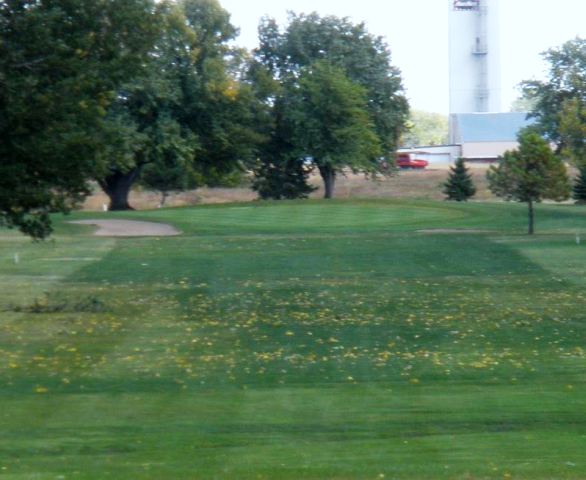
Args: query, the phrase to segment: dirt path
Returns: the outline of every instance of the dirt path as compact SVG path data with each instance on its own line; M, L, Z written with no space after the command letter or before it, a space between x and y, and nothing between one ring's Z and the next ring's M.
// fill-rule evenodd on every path
M69 222L75 224L92 225L98 227L94 234L96 236L118 237L163 236L172 236L182 234L172 226L167 224L141 221L119 220L80 220Z

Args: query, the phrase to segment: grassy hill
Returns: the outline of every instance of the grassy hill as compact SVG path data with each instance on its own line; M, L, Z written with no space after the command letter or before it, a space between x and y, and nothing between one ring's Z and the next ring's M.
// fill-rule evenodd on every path
M525 236L526 212L523 205L386 200L308 201L302 202L233 204L115 214L76 213L73 218L128 218L172 223L184 233L177 237L121 239L92 237L91 229L57 219L57 233L53 242L34 244L10 232L0 231L0 477L10 479L378 479L530 479L585 478L586 340L585 245L576 243L576 234L586 235L585 207L539 205L536 237Z

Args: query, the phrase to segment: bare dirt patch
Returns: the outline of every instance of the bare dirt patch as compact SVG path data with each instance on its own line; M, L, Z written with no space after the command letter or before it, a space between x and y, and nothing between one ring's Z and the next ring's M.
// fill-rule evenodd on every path
M119 220L81 220L69 222L75 224L90 225L98 227L94 234L95 236L114 237L131 237L154 236L174 236L182 233L169 224L141 221Z

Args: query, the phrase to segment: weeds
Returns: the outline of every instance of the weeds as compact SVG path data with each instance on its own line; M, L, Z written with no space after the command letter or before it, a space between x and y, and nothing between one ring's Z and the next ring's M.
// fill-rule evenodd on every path
M104 312L106 309L105 303L100 299L92 295L76 299L66 298L56 294L45 293L40 297L36 298L33 302L28 305L10 305L4 310L19 313L44 314L56 313L95 313Z

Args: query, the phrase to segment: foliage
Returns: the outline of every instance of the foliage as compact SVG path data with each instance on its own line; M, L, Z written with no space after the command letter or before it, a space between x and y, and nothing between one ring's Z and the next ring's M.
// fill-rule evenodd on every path
M165 204L166 199L171 191L181 191L195 188L203 183L202 177L196 173L193 167L193 158L196 142L193 136L181 134L181 129L177 122L162 120L153 133L153 142L150 162L145 165L138 180L141 185L151 190L159 191L161 195L161 207Z
M466 166L463 158L458 158L455 163L455 165L450 167L448 179L444 185L444 189L443 191L447 196L447 200L462 201L466 201L477 193L471 176L469 170Z
M586 167L586 111L585 98L574 98L566 100L562 106L560 114L559 134L562 147L561 151L563 156L574 165L580 168Z
M320 17L315 13L308 15L290 14L289 23L282 33L274 20L267 18L263 19L259 28L260 46L255 51L255 58L251 69L255 82L261 85L257 92L268 108L272 122L269 128L269 141L266 149L261 156L261 161L276 165L291 165L294 171L297 167L289 161L289 153L295 156L324 160L324 146L317 152L308 151L307 146L316 147L316 135L310 143L307 136L299 128L299 122L283 115L282 106L292 104L296 106L295 116L308 118L312 115L309 109L301 115L300 108L312 108L313 102L299 102L299 91L302 78L306 82L305 91L312 90L313 97L323 96L327 88L319 95L316 88L309 88L307 84L311 75L328 68L336 78L331 83L337 85L337 98L346 91L351 97L347 103L355 103L355 89L348 86L351 82L361 88L366 102L362 107L367 119L380 147L380 156L389 163L393 162L393 154L405 124L408 108L403 92L399 70L391 65L389 51L383 40L368 33L363 24L354 25L347 20L331 16ZM335 173L345 167L373 173L385 161L372 156L367 163L362 153L354 162L349 151L340 157L340 144L335 154L339 160L327 161L329 167L319 169L326 184L326 196L332 192ZM272 156L280 145L287 145L287 151L283 158ZM361 148L374 139L369 133ZM349 124L356 120L349 120L348 131L352 130ZM261 168L261 173L271 169ZM321 101L322 108L328 102Z
M525 113L529 113L534 111L536 107L537 103L537 98L530 98L526 96L521 96L513 101L510 107L510 111L512 112Z
M405 147L409 147L429 145L440 145L448 143L448 119L446 115L418 110L411 110L409 113L409 119L406 125L406 130L401 139L401 145Z
M145 169L142 184L161 191L164 199L166 192L220 181L240 167L240 162L252 158L259 138L255 131L253 106L254 100L250 87L237 80L235 70L240 61L241 51L228 45L237 32L229 22L229 14L214 0L184 0L178 4L164 4L161 15L162 31L141 76L137 77L119 92L116 103L110 111L109 119L119 139L110 141L109 164L99 183L111 199L110 209L117 210L129 209L128 194L134 182L138 180Z
M282 155L277 154L272 158L273 162L266 160L257 164L254 171L255 175L252 186L253 190L257 191L261 199L289 199L306 198L316 189L307 183L307 179L311 172L311 169L303 158L292 156L286 158Z
M562 133L560 126L562 122L564 109L576 107L577 105L569 106L568 102L578 101L582 105L586 96L586 39L578 38L565 43L559 47L550 49L543 54L544 58L549 63L549 75L546 81L536 80L523 82L523 93L534 106L531 115L536 118L539 129L549 140L558 144L560 148L571 148L571 142L566 146L567 138Z
M572 191L572 198L578 203L582 204L586 203L586 167L580 167L577 176L574 180Z
M292 126L292 140L302 157L311 159L319 170L325 183L325 198L331 198L333 194L333 176L344 167L350 167L353 171L374 172L378 170L379 159L382 155L379 140L370 121L367 109L367 101L365 89L348 79L341 70L325 62L317 62L312 66L301 71L298 86L289 94L290 102L287 112Z
M43 238L51 232L49 213L53 211L67 211L88 192L86 182L94 173L96 155L102 148L101 133L104 114L120 84L136 73L152 44L157 28L153 19L154 5L151 0L81 0L74 2L63 0L0 1L0 224L17 227L34 238Z
M559 201L569 198L570 188L569 181L565 165L552 151L547 141L534 132L527 130L519 134L519 146L517 150L507 151L499 160L498 166L491 166L487 174L490 189L497 196L510 200L527 203L529 211L529 221L528 234L534 234L534 218L533 203L548 199Z
M256 94L259 98L266 98L273 97L269 104L265 104L264 117L258 126L263 129L267 140L261 147L260 157L253 166L254 177L252 185L252 189L258 193L261 199L287 199L306 198L316 188L308 184L308 178L314 168L308 161L297 153L292 137L293 131L293 126L287 113L289 108L289 100L284 94L276 95L276 92L282 92L282 87L272 79L268 77L265 71L257 66L248 73L254 78L253 83Z

